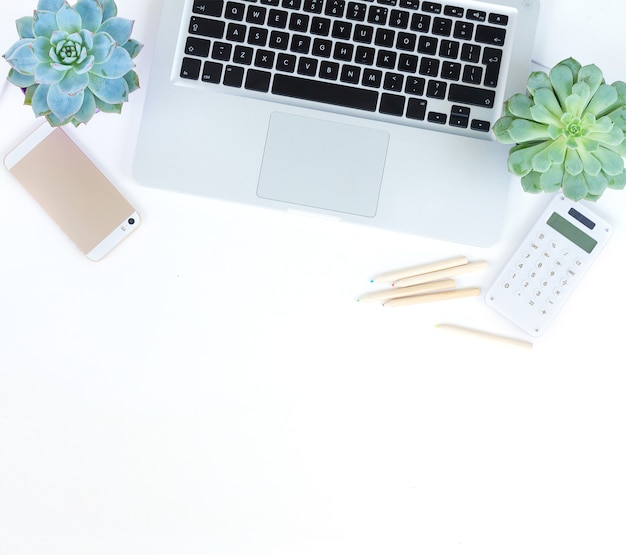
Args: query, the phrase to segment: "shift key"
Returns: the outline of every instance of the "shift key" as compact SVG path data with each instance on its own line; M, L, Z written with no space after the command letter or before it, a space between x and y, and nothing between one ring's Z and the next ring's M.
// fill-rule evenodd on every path
M495 91L474 87L456 84L450 84L449 91L448 100L454 102L455 102L488 108L493 108L495 97Z

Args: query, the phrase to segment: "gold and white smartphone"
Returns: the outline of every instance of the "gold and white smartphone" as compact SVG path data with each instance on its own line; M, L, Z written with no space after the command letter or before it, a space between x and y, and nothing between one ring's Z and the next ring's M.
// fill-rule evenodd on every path
M10 172L86 256L93 261L100 260L139 226L141 218L132 206L61 128L54 128L44 123L5 157L5 165Z

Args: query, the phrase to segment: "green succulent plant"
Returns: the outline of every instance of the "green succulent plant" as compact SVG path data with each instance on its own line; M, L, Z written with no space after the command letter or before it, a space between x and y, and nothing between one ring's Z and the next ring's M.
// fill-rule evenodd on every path
M626 173L623 158L626 154L626 83L619 81L610 85L606 83L600 69L594 65L584 66L570 57L556 65L549 73L537 72L531 74L527 83L528 94L516 94L505 102L503 115L494 126L495 137L502 143L516 145L509 151L508 166L510 172L520 177L524 191L533 193L562 191L565 196L573 200L597 200L607 188L622 189L626 186Z
M11 66L7 80L25 91L25 104L31 105L36 116L44 116L52 126L60 126L71 122L76 126L90 120L97 111L120 113L131 92L140 87L133 60L144 46L130 37L134 22L117 16L117 7L114 0L78 0L73 7L66 0L39 0L33 15L18 19L16 23L19 39L3 56Z

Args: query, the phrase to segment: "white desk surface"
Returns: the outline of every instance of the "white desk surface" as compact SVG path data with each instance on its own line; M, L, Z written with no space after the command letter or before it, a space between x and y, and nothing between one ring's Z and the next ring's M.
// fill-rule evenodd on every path
M373 554L623 554L626 550L626 373L624 359L626 192L608 192L595 209L615 224L615 235L555 322L530 352L435 330L438 322L451 322L521 337L517 330L488 309L481 298L398 309L356 303L354 297L370 288L369 279L378 272L460 254L491 261L490 270L464 277L460 284L487 287L547 201L524 193L514 179L505 233L493 249L474 248L145 189L132 182L129 170L144 92L134 92L122 116L101 115L73 134L142 213L143 226L103 262L95 264L80 255L3 168L0 174L0 552L7 555L186 554L236 555ZM626 79L623 0L596 2L544 0L535 59L548 65L570 55L603 68L608 80ZM0 102L1 154L37 124L15 88L8 88ZM137 61L142 80L147 81L158 10L147 0L119 1L121 16L137 19L134 36L147 45ZM0 49L3 53L15 39L13 21L31 10L36 0L19 0L0 4Z

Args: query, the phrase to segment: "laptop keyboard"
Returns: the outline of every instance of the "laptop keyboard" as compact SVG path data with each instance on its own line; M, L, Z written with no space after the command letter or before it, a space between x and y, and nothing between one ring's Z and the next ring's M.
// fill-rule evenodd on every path
M502 60L507 58L507 37L512 18L503 7L500 13L492 10L498 6L471 1L451 4L413 0L190 0L181 52L177 62L181 79L198 82L199 86L216 86L237 94L366 116L375 119L423 127L442 128L485 138L501 111L493 109L503 101L498 85L504 85L506 70Z

